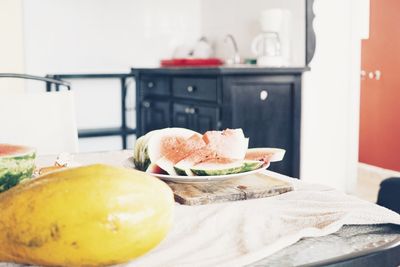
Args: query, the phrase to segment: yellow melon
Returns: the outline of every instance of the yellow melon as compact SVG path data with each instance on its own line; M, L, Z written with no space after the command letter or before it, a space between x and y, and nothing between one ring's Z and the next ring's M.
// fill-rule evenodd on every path
M69 266L102 266L125 262L144 254L156 246L166 235L172 223L174 203L172 191L165 183L142 172L104 165L92 165L54 172L22 184L0 194L0 261L44 265Z

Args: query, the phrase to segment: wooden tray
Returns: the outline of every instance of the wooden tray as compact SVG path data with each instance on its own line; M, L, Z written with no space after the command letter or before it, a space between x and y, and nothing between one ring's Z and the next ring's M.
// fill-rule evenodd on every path
M250 175L242 176L237 178L219 182L205 183L187 184L170 182L166 182L172 189L174 193L176 201L181 204L188 205L198 205L223 202L269 197L287 192L292 191L293 187L290 183L274 178L262 173L257 173Z

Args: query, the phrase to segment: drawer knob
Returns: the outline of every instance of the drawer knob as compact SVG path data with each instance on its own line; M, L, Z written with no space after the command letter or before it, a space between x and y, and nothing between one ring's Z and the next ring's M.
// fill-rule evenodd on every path
M190 93L194 92L195 88L194 86L188 86L187 89L188 92Z
M268 96L268 92L266 90L262 90L260 93L260 100L265 101L266 100Z
M147 85L148 88L153 88L155 84L153 83L155 82L148 82Z
M145 100L142 104L144 108L150 108L150 102L146 101Z
M188 114L195 114L196 112L195 108L186 107L185 109L185 113Z

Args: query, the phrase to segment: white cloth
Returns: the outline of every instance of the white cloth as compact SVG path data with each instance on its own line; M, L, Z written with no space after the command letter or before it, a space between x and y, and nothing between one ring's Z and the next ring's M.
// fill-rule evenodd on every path
M400 224L400 215L382 207L345 194L339 191L322 186L307 184L294 180L295 191L269 198L200 206L177 206L174 226L167 238L153 251L137 260L127 264L127 266L232 266L241 266L253 263L278 251L296 242L304 237L312 237L328 235L337 231L345 224L378 224L387 223ZM282 176L269 172L270 175L287 179Z

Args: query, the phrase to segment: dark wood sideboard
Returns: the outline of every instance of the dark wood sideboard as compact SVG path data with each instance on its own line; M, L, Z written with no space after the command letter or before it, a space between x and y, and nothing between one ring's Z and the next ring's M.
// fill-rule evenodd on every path
M272 164L270 169L274 171L294 177L299 177L300 151L301 90L301 75L309 68L271 68L249 67L215 67L211 68L154 68L148 69L138 68L132 69L132 73L135 77L137 90L136 100L137 118L137 135L140 136L152 130L167 127L182 127L192 129L201 133L210 130L230 128L242 128L246 136L250 138L250 147L277 147L286 149L286 155L283 161Z

